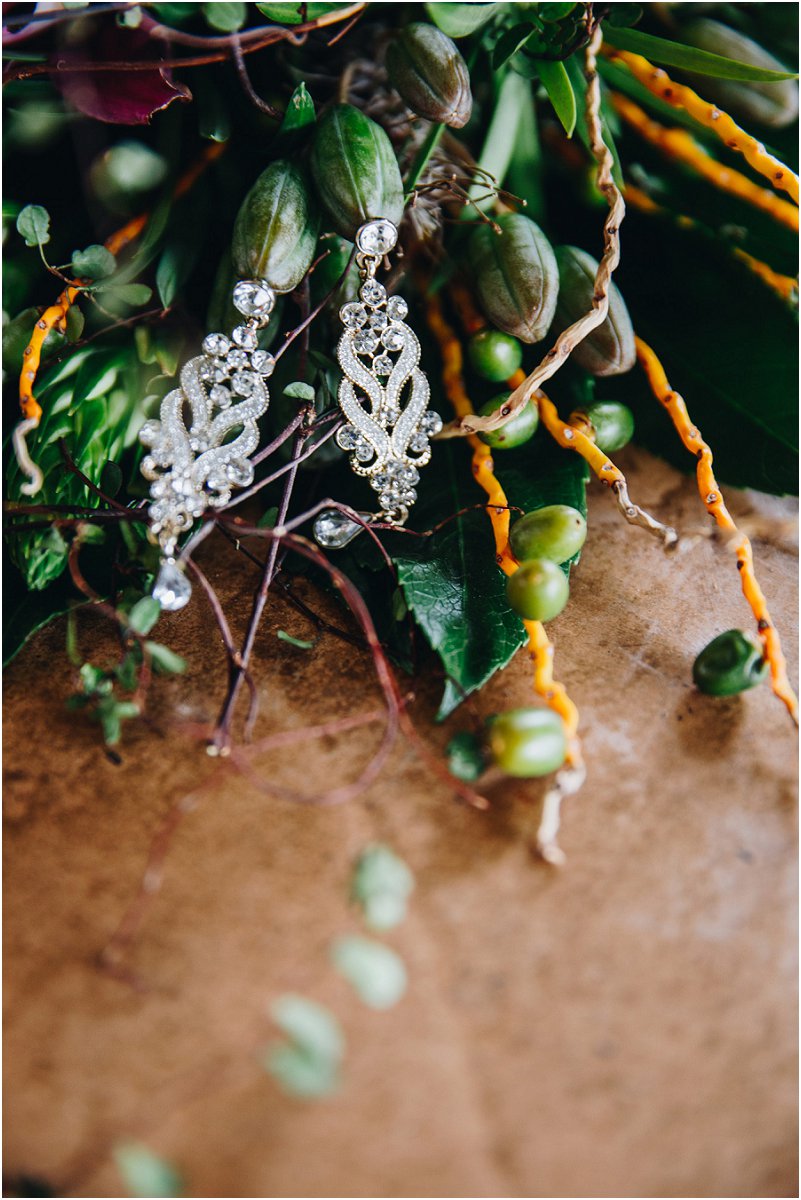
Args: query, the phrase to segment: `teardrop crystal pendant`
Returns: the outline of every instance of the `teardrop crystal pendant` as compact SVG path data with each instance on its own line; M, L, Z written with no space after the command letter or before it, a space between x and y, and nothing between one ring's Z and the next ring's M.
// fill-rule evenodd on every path
M374 278L384 256L396 246L398 231L392 222L382 219L367 222L356 235L357 257L362 282L358 302L346 303L339 312L344 328L336 351L343 374L337 399L348 422L336 433L339 446L349 453L352 470L367 478L377 494L380 510L373 519L402 526L417 495L418 470L429 461L431 453L429 439L443 427L440 417L428 408L430 392L428 382L419 367L420 343L406 322L407 304L400 296L387 297L385 286Z
M189 360L181 371L180 386L167 394L161 404L159 419L147 420L140 431L140 440L149 451L142 460L141 471L150 482L149 535L162 549L162 564L152 593L164 608L175 611L185 606L191 596L191 586L175 556L179 539L207 509L227 505L233 489L249 486L255 474L250 459L259 444L258 418L267 410L270 398L266 382L275 365L272 355L258 348L258 330L267 324L276 299L273 290L262 280L241 280L233 288L233 304L246 320L230 334L213 333L204 338L202 354ZM226 440L233 430L239 430L231 440Z

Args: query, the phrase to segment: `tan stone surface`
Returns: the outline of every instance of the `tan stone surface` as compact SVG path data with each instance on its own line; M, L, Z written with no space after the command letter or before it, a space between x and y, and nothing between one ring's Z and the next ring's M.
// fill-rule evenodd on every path
M107 1153L115 1140L133 1135L182 1167L192 1196L796 1196L796 734L767 688L722 703L696 695L689 682L692 657L717 631L748 622L733 563L704 539L670 562L646 536L621 524L607 495L591 489L591 534L566 613L552 624L559 673L581 706L590 777L566 812L562 843L570 862L561 873L534 862L527 849L542 789L528 783L494 789L488 815L461 807L403 743L382 778L360 800L335 810L304 809L272 798L231 772L177 830L164 881L129 960L148 988L140 993L96 970L95 959L137 887L150 838L167 806L209 776L216 765L165 720L212 715L225 678L221 649L203 600L161 623L158 634L192 662L189 676L156 684L153 728L126 729L119 766L104 756L96 728L63 710L71 685L60 626L44 634L11 665L6 686L6 1172L42 1176L60 1195L117 1196L121 1185ZM374 838L388 841L413 867L418 884L407 922L387 939L407 959L410 991L390 1013L366 1011L327 964L330 938L359 927L346 895L351 860ZM367 656L327 637L306 653L276 640L277 627L308 637L305 621L276 599L259 640L255 670L263 697L259 734L364 709L378 701ZM328 1003L344 1024L348 1041L344 1087L335 1100L306 1104L284 1097L258 1066L258 1052L272 1037L267 1005L288 990ZM261 768L279 782L324 786L348 772L376 741L375 728L263 759ZM634 496L685 527L705 524L691 482L644 455L623 455ZM795 557L792 548L756 542L760 576L795 664ZM225 547L207 557L208 569L241 629L254 576ZM484 713L527 701L528 664L523 654L477 701ZM467 720L458 714L442 729L429 726L437 685L429 680L418 689L416 721L437 748ZM99 622L85 618L83 648L98 659L113 646ZM787 506L734 493L736 513Z

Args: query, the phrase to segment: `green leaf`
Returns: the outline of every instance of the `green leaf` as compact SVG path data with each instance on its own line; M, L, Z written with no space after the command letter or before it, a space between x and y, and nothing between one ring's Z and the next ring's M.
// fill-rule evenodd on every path
M16 221L16 229L24 239L27 246L31 247L43 245L50 241L50 217L48 212L44 207L37 205L26 205L20 212Z
M604 24L604 40L616 48L638 54L657 64L674 67L690 72L714 77L739 81L772 82L798 78L797 73L773 70L736 61L716 54L636 30L611 26Z
M153 3L149 6L154 10L159 20L169 25L175 25L179 26L191 20L196 10L197 5L194 1L184 2L178 1L174 2L159 2Z
M211 2L202 4L203 15L209 26L223 33L230 33L241 29L247 20L247 4L238 0L214 0Z
M280 156L294 149L303 139L304 132L309 130L316 122L316 115L314 103L306 88L305 83L301 81L292 93L281 123L271 147L272 151Z
M701 230L676 227L670 222L630 212L627 222L626 253L616 276L639 334L659 355L672 386L685 398L692 420L710 442L715 458L715 471L720 482L777 493L798 493L798 414L797 313L713 237ZM663 408L652 395L639 369L627 375L604 379L602 398L626 402L635 414L637 441L685 471L694 470L694 461L681 444Z
M486 24L501 6L497 3L481 3L474 0L469 3L427 3L425 7L430 18L435 25L450 37L458 38L467 36Z
M73 304L69 309L66 316L66 335L67 339L70 343L74 343L80 339L84 329L85 323L85 318L83 313L77 305Z
M571 13L576 7L576 2L550 3L547 2L538 4L537 13L538 17L543 21L550 23L555 23L560 21Z
M186 660L162 644L150 641L145 641L145 648L149 654L154 665L163 673L184 674L188 666Z
M73 251L72 262L72 270L77 278L102 279L112 275L116 268L116 259L103 245L93 244L82 250Z
M507 604L505 578L496 565L494 540L487 514L479 510L450 521L430 539L405 539L391 551L408 605L431 647L440 657L448 677L437 719L444 719L470 693L484 684L497 670L505 666L527 638L521 622ZM496 455L496 471L511 504L529 511L547 504L566 503L587 514L584 487L586 476L583 461L559 449L540 433L528 446ZM446 443L441 447L439 465L423 475L415 522L422 528L431 527L460 509L485 501L485 493L473 482L468 448Z
M38 593L23 592L19 597L15 596L13 602L7 600L5 619L3 630L3 667L7 666L34 635L57 618L70 612L75 602L69 596L67 589L59 587L54 587Z
M136 1197L168 1198L180 1196L182 1189L182 1180L176 1169L166 1161L158 1157L143 1144L131 1141L118 1143L113 1150L113 1155L116 1166L130 1195Z
M576 116L576 131L580 140L591 155L589 134L586 119L584 98L586 93L586 81L578 56L573 54L564 64L575 94L579 99ZM618 187L623 189L624 184L620 160L615 141L611 131L606 113L605 97L602 91L600 121L603 138L613 157L613 177Z
M358 936L346 936L336 939L332 947L331 956L335 967L354 988L361 1000L370 1007L379 1010L384 1010L394 1006L402 997L407 987L407 974L403 961L395 951L373 940Z
M174 299L189 277L194 267L201 249L201 244L194 229L185 226L174 233L168 241L161 255L156 271L156 286L163 309L168 309L172 306Z
M128 624L133 631L141 635L147 635L157 622L161 612L161 607L158 600L151 596L144 596L134 604L128 615Z
M114 284L111 288L104 290L104 303L110 305L120 305L126 307L139 307L149 302L152 296L152 289L145 285L137 283Z
M400 924L406 915L408 900L414 888L414 877L407 864L386 845L376 844L366 848L357 860L351 882L351 899L361 907L366 924L375 931L384 931L395 927Z
M449 770L456 778L468 782L474 782L479 778L485 768L485 762L481 747L477 738L469 732L463 731L454 735L449 742L446 750Z
M282 2L272 3L257 3L255 7L271 21L292 25L315 20L333 11L347 6L340 3L316 3Z
M303 640L286 633L283 629L279 629L276 633L277 638L282 641L304 650L309 650L315 647L315 641Z
M311 402L315 401L315 389L310 385L301 381L296 381L287 385L283 390L283 395L288 398L301 400Z
M492 67L496 71L503 67L508 60L521 49L532 33L534 26L529 21L515 25L504 32L495 44L492 53Z
M289 1038L289 1043L277 1044L269 1048L264 1060L264 1067L287 1093L304 1098L317 1098L330 1094L338 1087L340 1066L344 1052L344 1039L338 1022L326 1008L301 996L289 994L281 997L272 1005L271 1014L274 1021Z
M563 63L558 61L548 61L541 59L536 61L539 77L548 94L554 109L568 136L572 136L576 125L577 109L575 95L566 69Z
M513 72L508 72L503 79L497 96L493 113L477 163L502 186L514 153L518 129L525 106L532 105L531 87L527 80ZM480 178L469 189L470 198L474 200L488 192L487 182ZM494 196L478 201L477 207L482 211L494 207ZM475 220L475 214L470 206L463 206L463 220Z
M264 1067L285 1092L300 1099L316 1099L323 1098L335 1092L339 1085L339 1062L311 1055L298 1046L290 1044L276 1044L267 1051L264 1060Z

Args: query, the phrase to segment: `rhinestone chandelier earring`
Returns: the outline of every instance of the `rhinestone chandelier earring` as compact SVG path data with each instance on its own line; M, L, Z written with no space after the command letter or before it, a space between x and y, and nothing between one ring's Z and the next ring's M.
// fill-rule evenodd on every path
M142 460L141 471L150 482L149 535L160 546L162 558L153 593L164 609L175 611L184 607L191 596L191 585L175 558L179 539L208 508L220 508L230 501L232 489L246 487L254 480L254 470L251 458L259 443L258 419L266 412L270 399L266 381L276 364L272 354L258 348L259 330L267 325L275 302L275 292L264 280L240 280L233 288L233 305L245 319L229 336L212 332L203 341L202 354L189 360L181 371L180 386L169 392L161 403L160 418L146 421L138 437L149 451ZM231 441L225 440L235 428L240 430Z
M339 312L344 328L336 352L343 374L337 398L347 421L335 436L339 446L350 454L350 465L356 474L366 477L378 496L379 512L363 514L364 518L403 526L416 499L420 468L427 464L431 455L429 439L443 428L440 416L428 408L430 389L425 375L419 368L420 344L413 330L405 323L408 307L402 296L387 297L386 288L375 276L384 258L397 244L398 230L390 220L378 218L361 226L356 235L357 263L362 281L358 301L345 304ZM328 548L340 548L348 544L362 528L344 514L332 509L319 515L313 528L317 543Z

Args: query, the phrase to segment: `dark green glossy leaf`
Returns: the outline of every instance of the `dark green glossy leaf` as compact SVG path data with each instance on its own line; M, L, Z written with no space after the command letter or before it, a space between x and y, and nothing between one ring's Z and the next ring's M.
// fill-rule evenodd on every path
M566 68L562 62L538 60L537 64L539 77L547 92L556 113L566 132L568 137L572 137L576 124L577 113L576 98Z
M727 249L702 230L677 228L667 221L630 213L627 219L626 250L617 277L627 299L638 334L658 353L672 385L685 397L691 417L712 446L719 481L779 493L796 493L798 481L797 451L798 443L797 314ZM598 398L621 400L634 410L637 441L687 471L695 466L637 368L627 375L598 384Z
M637 30L610 26L604 26L605 40L616 48L638 54L657 64L674 67L698 74L733 80L771 82L799 78L794 72L771 70L741 62Z
M525 640L525 630L506 600L505 577L496 565L494 540L487 514L477 510L451 521L428 540L405 538L391 549L408 607L432 648L438 653L448 677L437 719L444 719L461 701L507 663ZM586 513L583 461L557 449L544 437L537 437L528 446L506 454L507 465L495 464L510 502L526 511L552 503L567 503ZM414 520L416 528L427 528L464 507L481 503L486 494L472 480L469 448L445 443L437 452L439 462L429 470Z
M75 276L80 279L103 279L113 274L116 267L115 257L103 245L93 244L82 250L73 251L72 262L72 270Z
M505 30L494 46L492 53L492 62L493 68L496 72L501 68L519 51L531 34L533 27L531 22L523 22Z

